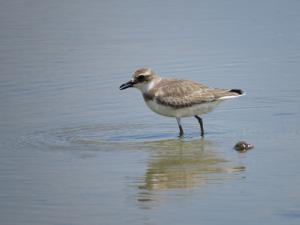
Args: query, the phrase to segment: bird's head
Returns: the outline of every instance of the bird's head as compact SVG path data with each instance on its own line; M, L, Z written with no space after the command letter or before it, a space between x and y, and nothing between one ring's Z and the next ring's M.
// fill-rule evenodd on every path
M153 86L155 82L155 81L159 79L158 75L152 70L148 68L143 68L136 70L133 75L131 80L123 84L118 88L121 90L122 90L126 89L130 87L134 87L142 91L143 92L145 92L151 89Z

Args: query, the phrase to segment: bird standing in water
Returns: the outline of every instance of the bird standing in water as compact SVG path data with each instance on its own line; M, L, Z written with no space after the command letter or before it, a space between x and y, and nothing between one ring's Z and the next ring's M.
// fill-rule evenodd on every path
M153 111L161 115L169 117L175 117L177 121L179 129L179 136L182 137L184 133L181 123L181 117L195 117L199 122L202 138L204 135L203 119L199 116L211 112L222 100L242 96L244 92L240 89L228 89L212 88L202 84L193 81L164 78L161 77L152 70L148 68L142 68L135 71L131 80L121 85L119 90L123 90L127 88L132 87L139 89L141 91L146 104Z

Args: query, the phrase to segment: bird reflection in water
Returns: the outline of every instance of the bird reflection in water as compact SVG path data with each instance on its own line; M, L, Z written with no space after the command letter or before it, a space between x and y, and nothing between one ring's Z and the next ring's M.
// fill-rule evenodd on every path
M225 159L218 151L216 142L202 139L200 140L192 140L186 141L178 139L173 140L168 140L145 143L146 147L152 150L153 154L149 161L147 170L144 177L141 177L138 182L139 183L138 187L140 191L138 199L140 201L154 201L152 192L169 189L189 189L205 185L212 182L217 182L226 179L230 179L232 174L238 172L246 170L244 166L234 166L233 163Z

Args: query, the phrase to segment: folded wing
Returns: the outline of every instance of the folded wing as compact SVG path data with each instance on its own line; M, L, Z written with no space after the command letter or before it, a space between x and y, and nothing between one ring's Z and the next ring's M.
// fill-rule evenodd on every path
M225 89L211 88L205 85L197 83L192 81L184 80L177 80L168 80L168 82L164 82L159 85L157 94L155 96L156 101L160 104L167 105L173 108L177 108L188 107L192 106L196 104L201 104L220 100L231 97L236 97L241 95L242 91L237 89Z

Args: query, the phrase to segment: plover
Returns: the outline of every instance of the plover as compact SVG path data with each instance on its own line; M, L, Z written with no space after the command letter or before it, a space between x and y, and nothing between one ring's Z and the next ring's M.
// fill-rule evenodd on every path
M202 118L199 116L211 112L220 102L226 99L242 96L244 92L240 89L228 89L212 88L202 84L187 80L180 80L176 79L162 78L151 69L147 68L142 68L135 71L131 80L121 85L118 89L123 90L130 87L135 87L141 91L146 104L153 111L161 115L169 117L175 117L177 121L179 129L179 136L182 137L184 133L181 123L181 117L195 117L198 121L200 125L201 133L202 138L204 135L204 130Z

